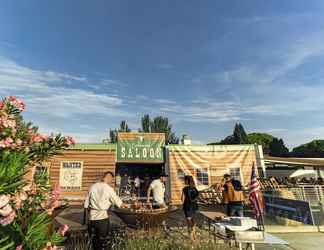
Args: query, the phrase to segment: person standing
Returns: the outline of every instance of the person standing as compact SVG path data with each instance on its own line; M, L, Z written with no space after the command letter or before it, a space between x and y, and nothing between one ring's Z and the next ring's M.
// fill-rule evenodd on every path
M232 179L231 175L227 174L224 175L223 196L223 202L227 207L226 212L228 216L234 216L243 217L244 215L243 208L244 210L244 201L243 188L241 182L237 180Z
M183 188L182 193L181 199L183 203L183 209L186 219L188 230L189 235L192 240L195 240L196 238L195 226L194 219L196 213L198 209L198 205L197 201L199 194L199 193L195 185L195 184L194 180L192 176L185 176L184 180L186 186Z
M136 176L135 180L134 178L134 182L135 192L137 197L140 197L140 193L141 179L140 180L139 176Z
M116 177L116 182L115 180L116 184L116 189L115 189L118 196L120 193L121 179L121 178L120 174L117 174Z
M164 183L166 179L167 175L161 173L159 179L156 179L152 181L148 189L147 194L147 203L151 202L150 201L150 197L152 191L153 193L153 208L164 208L166 207L165 198L165 185Z
M128 189L129 182L129 178L127 173L125 173L121 178L120 195L125 195L127 193Z
M113 205L120 207L127 207L117 195L112 187L114 175L112 172L108 171L104 173L101 181L96 183L91 186L87 195L84 203L84 207L89 213L89 223L90 233L94 233L95 237L96 237L93 241L93 248L96 250L101 250L105 248L107 241L107 237L109 229L109 222L108 209Z

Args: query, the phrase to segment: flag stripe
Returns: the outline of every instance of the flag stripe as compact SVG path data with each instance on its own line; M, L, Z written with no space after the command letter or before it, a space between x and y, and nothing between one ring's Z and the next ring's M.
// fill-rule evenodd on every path
M258 181L254 164L254 162L252 168L251 179L249 185L249 199L251 203L253 210L254 214L256 217L257 218L261 216L263 214L264 210L264 204L263 197L261 191L261 187L259 181Z

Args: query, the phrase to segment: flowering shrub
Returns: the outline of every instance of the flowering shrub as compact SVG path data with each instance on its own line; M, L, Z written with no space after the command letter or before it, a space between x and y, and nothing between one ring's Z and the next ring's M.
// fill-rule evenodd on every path
M31 182L27 182L24 177L30 166L34 166L74 144L73 138L69 137L64 137L60 135L45 135L38 133L38 129L30 123L26 123L20 114L25 110L25 104L20 100L13 96L9 96L0 101L0 249L33 250L52 250L56 249L56 245L64 240L64 236L69 227L65 225L57 231L52 230L52 215L54 210L60 205L59 200L60 191L58 186L50 187L48 183L48 179L47 172L37 173Z

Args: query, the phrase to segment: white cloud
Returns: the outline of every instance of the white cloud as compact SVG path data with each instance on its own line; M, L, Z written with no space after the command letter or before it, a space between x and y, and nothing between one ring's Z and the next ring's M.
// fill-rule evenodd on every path
M41 71L32 69L5 58L0 58L0 94L4 96L14 94L23 97L32 112L45 114L52 117L69 117L75 114L87 115L96 114L101 114L107 116L129 116L131 115L122 109L123 104L123 100L120 96L105 94L99 94L92 91L80 88L69 88L64 86L65 81L72 80L81 83L85 83L88 78L76 76L70 74L50 71ZM57 86L62 84L63 87Z

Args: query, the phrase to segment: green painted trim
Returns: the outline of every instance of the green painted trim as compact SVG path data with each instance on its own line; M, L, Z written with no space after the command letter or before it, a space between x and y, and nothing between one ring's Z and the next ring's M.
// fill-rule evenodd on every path
M116 150L116 144L112 144L94 143L77 143L69 148L69 150Z

